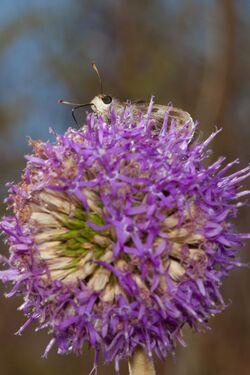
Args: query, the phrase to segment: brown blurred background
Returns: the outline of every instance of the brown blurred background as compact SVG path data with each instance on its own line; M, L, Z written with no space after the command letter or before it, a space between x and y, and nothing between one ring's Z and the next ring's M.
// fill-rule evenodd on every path
M0 25L0 161L1 165L0 184L1 203L8 192L4 183L13 180L17 181L25 164L23 155L29 152L27 136L49 140L48 127L52 126L59 132L65 131L68 126L74 126L69 108L56 104L60 97L83 102L89 101L99 90L98 81L90 66L92 60L97 63L103 76L105 91L121 99L149 98L154 93L157 103L166 104L170 101L191 113L194 118L199 120L204 137L213 131L215 126L222 126L224 130L213 144L214 150L213 159L223 154L230 160L239 156L244 167L250 156L249 138L250 128L250 0L143 0L109 0L105 1L87 0L39 0L1 0ZM233 301L225 312L211 321L211 332L199 335L186 332L187 348L178 348L175 364L170 355L164 363L157 362L157 374L186 375L250 375L250 272L247 268L233 272L223 285L223 292L227 302ZM87 375L91 368L93 354L85 350L82 357L59 356L53 350L46 361L40 357L48 340L47 332L34 333L34 326L27 329L22 337L13 336L24 320L22 313L15 311L22 301L15 299L6 300L1 292L0 339L0 375L72 375ZM243 209L237 225L240 231L249 231L249 209ZM99 374L114 374L113 366L100 363ZM242 252L242 259L250 261L250 244ZM122 363L122 374L127 374L127 365ZM78 113L78 118L84 120L84 113ZM5 211L2 204L1 215ZM4 247L1 252L8 251Z

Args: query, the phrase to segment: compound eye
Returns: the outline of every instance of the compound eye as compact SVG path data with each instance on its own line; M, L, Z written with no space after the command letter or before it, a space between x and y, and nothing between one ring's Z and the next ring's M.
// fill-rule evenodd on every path
M104 104L110 104L112 101L112 97L107 95L103 97L102 100Z

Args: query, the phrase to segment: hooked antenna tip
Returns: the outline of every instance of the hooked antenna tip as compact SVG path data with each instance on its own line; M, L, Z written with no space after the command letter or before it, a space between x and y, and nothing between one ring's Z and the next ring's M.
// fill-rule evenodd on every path
M92 62L92 67L93 69L96 73L99 79L100 87L101 90L101 94L103 94L103 86L101 77L97 67L95 63L96 62Z

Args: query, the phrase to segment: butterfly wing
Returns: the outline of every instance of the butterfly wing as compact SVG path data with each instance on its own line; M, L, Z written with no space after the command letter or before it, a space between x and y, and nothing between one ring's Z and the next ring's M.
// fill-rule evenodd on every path
M151 118L155 120L155 126L157 131L161 129L166 112L168 112L168 118L167 127L169 128L173 119L176 128L183 128L184 125L189 127L191 131L194 126L193 119L189 113L181 109L175 107L156 104L154 104L152 110L151 114ZM133 110L136 115L142 114L146 115L148 109L149 103L141 101L132 102Z

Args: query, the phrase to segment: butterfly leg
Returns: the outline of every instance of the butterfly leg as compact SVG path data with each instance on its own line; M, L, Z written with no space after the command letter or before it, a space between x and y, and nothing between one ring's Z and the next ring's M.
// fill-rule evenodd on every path
M79 125L75 116L75 110L79 110L78 109L83 107L87 105L82 104L84 105L78 105L73 107L72 110L72 115L73 119L77 126L79 126Z

